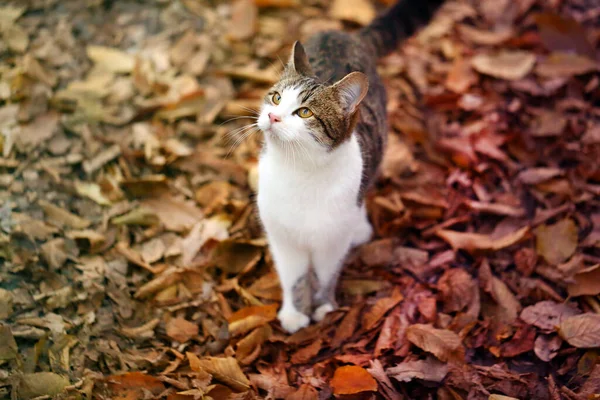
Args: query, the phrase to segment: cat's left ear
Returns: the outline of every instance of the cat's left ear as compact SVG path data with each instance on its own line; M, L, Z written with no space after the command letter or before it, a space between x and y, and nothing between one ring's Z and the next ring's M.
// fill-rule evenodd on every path
M368 92L368 87L369 85L367 76L360 72L352 72L336 83L332 86L339 92L340 101L345 110L350 114L354 113L360 103Z
M313 71L311 65L310 67L309 61L304 48L302 44L298 40L294 44L292 52L289 63L293 70L300 75L311 76L313 75Z

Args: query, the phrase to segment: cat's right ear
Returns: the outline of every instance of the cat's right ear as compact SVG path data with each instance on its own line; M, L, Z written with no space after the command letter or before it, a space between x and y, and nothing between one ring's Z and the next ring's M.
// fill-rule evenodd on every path
M310 65L304 48L300 42L296 41L294 44L292 52L289 63L292 69L297 73L301 75L307 76L311 76L314 74L311 66Z

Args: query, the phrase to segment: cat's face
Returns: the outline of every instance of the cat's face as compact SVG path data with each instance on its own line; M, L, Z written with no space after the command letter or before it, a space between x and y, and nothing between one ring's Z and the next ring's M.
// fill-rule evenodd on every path
M365 75L359 72L354 72L332 85L323 84L314 76L302 45L296 42L289 62L279 82L274 85L265 97L258 120L258 127L264 132L267 141L276 145L284 145L296 142L313 151L329 151L345 141L352 133L358 117L358 106L368 91L368 81Z

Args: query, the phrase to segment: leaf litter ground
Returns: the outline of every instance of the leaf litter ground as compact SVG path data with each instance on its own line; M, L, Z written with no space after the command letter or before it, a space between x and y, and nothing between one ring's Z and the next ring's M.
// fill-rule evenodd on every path
M0 5L0 182L2 201L0 212L0 397L16 399L248 399L257 398L312 399L338 398L373 399L589 399L600 393L600 143L599 6L594 0L451 1L425 30L379 64L389 92L390 145L377 186L366 200L377 237L349 256L337 293L341 308L320 322L289 337L275 321L281 295L253 202L260 134L245 129L269 85L275 81L293 41L324 29L353 29L368 22L385 4L366 1L237 0L233 2L159 1L135 2L34 0Z

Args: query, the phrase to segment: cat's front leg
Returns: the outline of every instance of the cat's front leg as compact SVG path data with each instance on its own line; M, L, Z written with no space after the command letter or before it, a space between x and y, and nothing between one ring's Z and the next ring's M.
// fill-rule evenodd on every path
M337 308L337 304L335 298L335 291L344 259L350 248L352 237L351 232L347 232L346 235L337 237L328 243L319 244L315 249L313 255L313 261L315 273L318 281L318 289L314 297L314 301L317 307L312 316L315 321L321 321L327 313Z
M307 315L298 310L296 303L296 299L301 291L306 290L309 267L309 255L307 251L298 248L285 239L274 237L269 234L269 246L274 259L275 265L279 278L283 294L283 299L282 306L278 314L278 318L282 326L287 332L292 333L309 325L310 319Z

